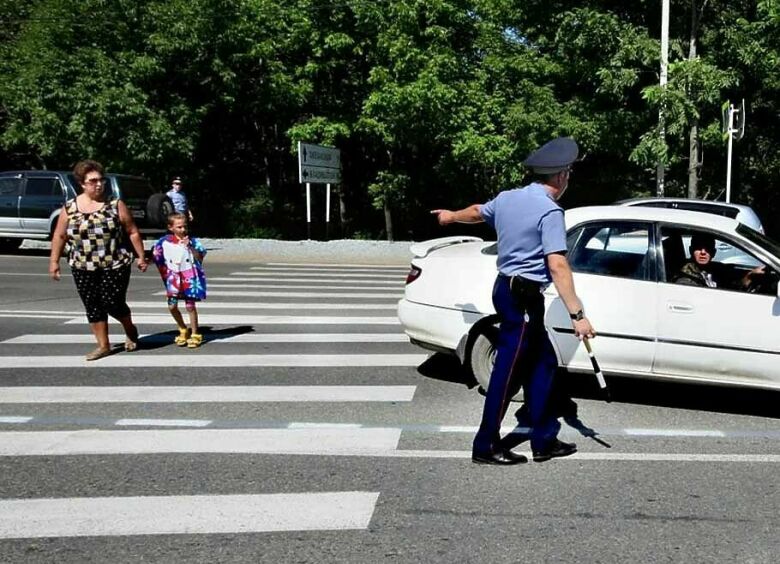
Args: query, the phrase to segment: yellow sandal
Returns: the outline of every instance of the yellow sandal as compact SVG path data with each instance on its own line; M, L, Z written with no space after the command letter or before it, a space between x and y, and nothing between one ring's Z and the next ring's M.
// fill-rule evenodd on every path
M198 348L202 344L203 338L202 334L193 333L189 339L187 339L186 343L188 348Z
M190 329L186 328L182 329L180 327L179 331L179 335L175 337L174 342L177 346L184 346L188 344L188 340L191 334Z

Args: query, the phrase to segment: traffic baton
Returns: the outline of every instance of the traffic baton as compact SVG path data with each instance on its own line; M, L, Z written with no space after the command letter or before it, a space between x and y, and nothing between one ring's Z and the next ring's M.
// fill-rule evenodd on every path
M603 375L593 352L588 337L583 338L583 342L590 358L592 366L596 376L599 385L605 398L606 402L611 402L611 399L609 391Z

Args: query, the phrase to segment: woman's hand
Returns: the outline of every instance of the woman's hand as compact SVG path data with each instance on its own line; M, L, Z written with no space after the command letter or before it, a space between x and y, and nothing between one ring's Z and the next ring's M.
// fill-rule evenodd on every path
M53 280L58 281L61 279L61 274L59 264L59 260L55 261L50 261L49 266L49 275Z
M145 258L146 257L139 257L137 260L137 265L138 269L142 272L146 271L148 267L148 263Z

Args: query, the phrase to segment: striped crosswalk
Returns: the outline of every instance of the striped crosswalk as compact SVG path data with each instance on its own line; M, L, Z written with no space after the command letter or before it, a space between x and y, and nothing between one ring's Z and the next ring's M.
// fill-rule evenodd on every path
M428 357L407 343L393 311L403 291L406 268L353 265L314 265L277 263L248 267L210 279L209 299L198 306L206 343L196 352L172 346L173 325L158 287L130 303L135 321L141 330L141 349L131 354L121 351L93 363L83 359L93 342L81 310L12 308L0 311L0 316L59 321L60 331L18 334L0 342L0 426L0 458L6 461L100 456L104 464L131 464L139 456L195 456L218 455L376 457L397 455L402 429L331 423L238 421L231 429L228 417L215 426L212 417L200 415L201 406L210 414L238 407L325 405L336 402L365 406L407 403L414 400L416 386L383 380L377 368L413 369ZM290 492L216 493L177 490L170 495L122 495L94 490L87 495L36 497L4 489L0 495L0 539L302 531L342 531L367 529L382 492L358 488ZM357 370L376 377L321 383L323 369ZM153 371L164 371L168 378L196 371L198 385L157 383ZM144 385L124 385L123 380L131 374ZM112 343L122 343L125 337L113 330ZM74 371L90 383L72 382ZM226 374L244 374L234 385ZM48 374L26 381L25 374Z

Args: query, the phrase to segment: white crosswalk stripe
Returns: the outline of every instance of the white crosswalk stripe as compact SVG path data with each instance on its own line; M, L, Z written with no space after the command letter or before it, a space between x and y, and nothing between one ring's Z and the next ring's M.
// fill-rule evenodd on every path
M253 354L229 355L203 354L199 352L194 366L202 368L223 367L387 367L391 366L410 367L418 366L427 359L427 355L415 354L364 354L342 355L335 354L283 355L273 354L263 355ZM103 358L98 362L91 362L79 355L50 355L37 357L19 356L2 356L3 367L11 369L32 368L118 368L182 367L183 361L182 356L178 354L163 355L125 354L115 354Z
M300 494L222 495L32 499L0 500L0 538L10 539L17 538L180 534L195 534L364 529L368 527L379 493L375 492L324 492Z
M83 386L66 387L46 386L0 387L0 396L2 403L140 403L174 403L273 402L400 402L411 401L415 390L415 386L190 386L186 387L166 386L117 386L105 387Z
M277 333L269 334L253 333L218 335L208 332L204 332L204 337L208 345L216 344L255 343L406 343L410 341L405 335L397 333ZM90 344L94 342L94 337L86 334L30 334L11 338L0 342L7 345L28 344L76 344L81 343ZM171 334L140 334L141 343L172 343ZM110 334L110 342L120 342L124 340L124 335L116 334Z
M199 315L201 325L321 325L399 325L397 317L377 316L312 316L260 315L218 314L208 313ZM135 323L141 325L173 325L170 315L164 314L142 314L133 316ZM83 317L67 320L67 324L88 324L87 320Z

